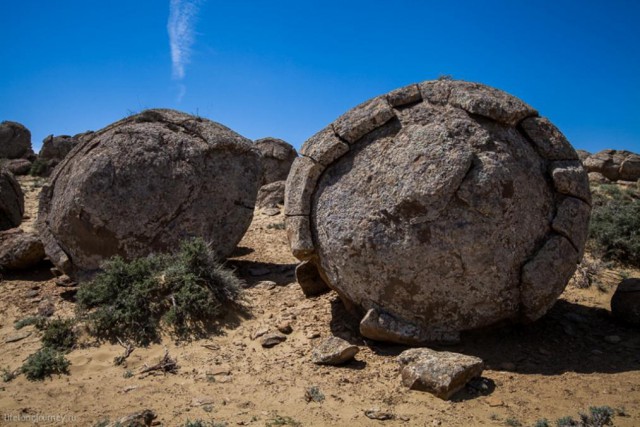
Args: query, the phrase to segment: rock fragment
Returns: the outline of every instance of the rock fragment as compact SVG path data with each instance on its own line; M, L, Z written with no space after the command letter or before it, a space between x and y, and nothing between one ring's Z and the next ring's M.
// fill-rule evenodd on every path
M339 337L332 336L323 340L319 345L315 347L312 353L312 359L313 363L321 365L338 365L346 363L352 360L359 351L358 347Z
M414 348L402 352L397 360L400 366L402 381L403 385L413 390L426 391L446 401L460 390L472 379L480 376L484 368L484 363L480 358L449 352L439 352L426 348Z

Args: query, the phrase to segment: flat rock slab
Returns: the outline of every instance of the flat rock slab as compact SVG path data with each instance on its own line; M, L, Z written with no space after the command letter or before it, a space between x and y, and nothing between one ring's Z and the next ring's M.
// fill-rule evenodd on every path
M312 352L312 360L315 364L324 365L338 365L346 363L352 360L359 351L358 347L351 344L347 341L338 337L332 336L322 341Z
M31 335L31 332L24 331L26 332L21 332L10 336L5 339L5 343L11 343L20 341L27 338Z
M484 362L480 358L449 352L440 352L425 348L416 348L405 351L398 356L397 360L400 366L403 385L412 390L426 391L442 399L447 400L466 385L472 379L481 375L484 368Z

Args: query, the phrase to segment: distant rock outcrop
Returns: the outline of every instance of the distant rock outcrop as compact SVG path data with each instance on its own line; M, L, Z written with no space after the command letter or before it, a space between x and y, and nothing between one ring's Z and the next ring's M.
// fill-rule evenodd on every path
M0 158L9 159L16 159L20 158L29 159L33 159L34 155L31 144L31 133L26 127L19 123L8 121L3 121L0 125Z
M585 169L590 173L597 173L611 181L636 181L640 179L640 155L627 151L623 151L606 149L582 159ZM599 175L593 175L593 178L602 181Z
M269 184L266 184L261 187L258 193L256 206L260 208L274 208L280 205L284 204L284 194L286 181L276 181Z
M92 132L87 134L81 134L74 136L62 135L58 136L48 135L43 141L42 147L38 155L36 166L33 171L33 175L44 176L49 176L53 170L80 141L83 136L92 134Z
M522 101L506 93L487 86L462 81L440 80L411 85L368 101L352 109L305 142L289 173L285 193L286 228L294 256L317 268L317 273L298 276L298 281L321 278L338 293L348 308L362 319L361 332L367 338L414 344L430 341L455 340L460 331L478 328L506 319L532 321L542 316L561 294L582 255L587 234L591 200L587 176L574 149L555 126Z
M24 213L24 196L21 188L12 173L5 169L0 168L0 230L5 230L19 226L22 221Z
M32 162L26 159L10 159L12 160L7 160L4 166L12 173L15 175L27 175L32 167Z
M263 172L262 186L273 182L286 180L293 162L297 156L295 148L283 140L271 137L260 139L255 141L255 145L262 154L263 158L264 174Z
M104 260L116 255L131 259L176 248L181 240L192 237L201 237L212 244L217 255L222 258L231 253L250 224L262 173L260 155L250 141L218 123L172 110L148 110L117 122L84 138L54 170L41 195L37 225L48 256L57 267L72 277L83 277L98 269Z

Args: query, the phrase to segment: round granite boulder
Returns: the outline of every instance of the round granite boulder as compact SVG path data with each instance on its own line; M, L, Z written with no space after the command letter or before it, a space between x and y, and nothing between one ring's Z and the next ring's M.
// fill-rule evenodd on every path
M367 338L411 344L442 340L455 340L461 331L482 327L506 319L535 320L544 314L564 289L582 255L586 238L591 201L587 176L574 149L555 126L522 101L506 93L487 86L462 81L440 80L407 86L361 104L309 139L303 146L287 180L285 199L287 232L294 256L316 267L317 274L304 277L321 278L339 294L349 309L362 317L361 332Z
M0 168L0 231L16 227L21 224L24 213L24 196L21 187L11 172L3 168Z
M116 255L131 259L173 249L185 238L200 237L211 243L218 256L223 258L231 253L250 224L262 171L260 155L250 141L218 123L172 110L148 110L117 122L82 139L54 170L49 185L45 186L41 195L37 224L47 254L55 265L70 276L85 277L98 269L104 260Z
M266 185L274 182L286 180L293 162L298 155L294 147L283 140L277 138L267 137L255 141L255 146L261 153L263 157L263 174L262 185Z
M0 158L12 159L25 158L32 158L34 154L31 145L31 133L25 126L19 123L10 121L4 121L0 123Z

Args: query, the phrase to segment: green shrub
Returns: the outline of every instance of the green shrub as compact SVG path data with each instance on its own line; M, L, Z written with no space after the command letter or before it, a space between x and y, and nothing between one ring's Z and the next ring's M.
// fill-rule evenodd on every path
M594 240L596 252L600 254L604 260L609 260L640 267L640 199L632 202L613 201L604 206L593 208L590 230L590 237Z
M36 159L32 164L29 173L29 175L34 176L41 176L46 173L46 172L48 168L48 163L45 161L40 159Z
M320 390L318 386L311 386L305 389L305 399L307 402L311 402L311 401L319 403L325 400L325 396L324 395Z
M55 374L68 374L68 367L70 366L70 362L64 357L64 354L52 348L44 347L37 352L29 356L21 368L21 372L25 374L26 378L31 381L42 380Z
M589 414L580 413L578 421L569 416L564 417L557 420L555 424L559 427L600 427L613 425L612 421L615 411L611 408L607 406L600 407L589 407Z
M35 325L37 329L42 329L46 322L46 318L39 316L32 316L21 319L14 323L14 328L17 330L21 329L26 326Z
M290 417L286 416L281 416L276 414L274 418L270 419L266 424L266 427L283 426L290 426L299 427L303 425L296 420Z
M623 190L613 185L602 185L594 189L593 205L589 233L592 247L596 254L607 260L640 267L640 195L637 191L629 189Z
M154 255L128 262L117 257L104 264L104 271L91 282L80 287L77 298L80 314L85 314L93 334L99 338L113 341L117 338L125 338L143 346L159 341L161 322L171 327L174 333L180 338L204 335L214 320L224 314L227 308L238 305L241 299L242 283L232 272L217 261L211 248L201 238L182 242L179 252L171 255Z
M44 325L43 330L42 342L45 347L49 347L59 351L66 352L71 350L74 346L76 342L76 335L73 328L75 323L74 319L56 319L49 321Z

